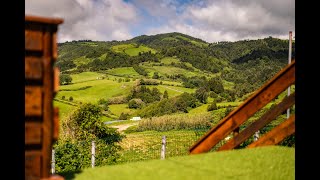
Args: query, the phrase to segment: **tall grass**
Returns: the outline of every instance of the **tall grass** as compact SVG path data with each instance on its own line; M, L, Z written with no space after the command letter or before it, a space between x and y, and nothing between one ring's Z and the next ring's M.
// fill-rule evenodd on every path
M210 113L200 113L202 114L190 115L186 114L180 115L182 114L172 115L166 115L158 117L153 117L148 119L144 119L140 121L136 130L137 131L145 131L152 130L159 131L180 130L204 129L209 129L212 125L211 121L212 117Z

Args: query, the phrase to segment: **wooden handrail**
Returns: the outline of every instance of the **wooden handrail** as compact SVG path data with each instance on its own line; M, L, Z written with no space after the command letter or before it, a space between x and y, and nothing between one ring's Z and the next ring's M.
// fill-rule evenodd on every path
M196 154L206 152L212 148L229 134L238 128L242 124L258 111L266 105L276 97L288 87L295 83L295 61L293 60L292 62L280 71L270 80L266 83L258 90L237 108L230 113L215 126L213 127L194 144L189 150L190 154ZM241 133L234 136L237 137L242 136ZM234 146L226 145L232 147Z

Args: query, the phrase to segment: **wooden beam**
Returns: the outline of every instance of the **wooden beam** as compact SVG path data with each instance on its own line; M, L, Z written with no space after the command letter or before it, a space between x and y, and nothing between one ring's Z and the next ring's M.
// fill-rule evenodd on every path
M288 97L284 98L282 102L281 102L266 113L258 120L254 122L251 124L239 134L230 140L218 149L218 151L224 150L228 150L233 149L242 143L256 132L272 121L284 111L290 107L295 103L295 92Z
M295 133L295 115L289 116L291 117L264 135L256 141L247 146L247 148L251 148L259 146L275 145L279 143L285 139L287 137Z
M196 154L205 152L209 151L213 147L220 141L225 138L228 134L238 127L256 112L259 110L272 100L289 86L295 82L295 60L289 65L288 65L276 74L271 80L266 83L249 98L236 109L223 119L215 126L212 128L195 143L189 150L190 154Z

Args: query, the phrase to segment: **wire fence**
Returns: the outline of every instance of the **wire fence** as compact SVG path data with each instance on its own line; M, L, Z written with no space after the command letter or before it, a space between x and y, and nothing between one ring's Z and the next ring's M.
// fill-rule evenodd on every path
M165 158L170 158L170 157L187 155L189 152L189 148L208 130L200 129L201 130L185 131L176 131L158 132L152 131L130 134L128 134L126 138L120 144L123 149L120 153L120 158L118 159L118 163L123 163L140 161L154 159L161 159L162 139L165 135L166 142L165 143Z

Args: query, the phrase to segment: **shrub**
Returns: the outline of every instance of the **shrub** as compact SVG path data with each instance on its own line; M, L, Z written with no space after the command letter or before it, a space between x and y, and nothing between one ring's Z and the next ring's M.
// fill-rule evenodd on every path
M64 100L65 100L65 96L62 96L61 99Z
M215 101L214 101L207 107L207 111L211 111L216 110L218 109Z
M116 96L118 97L113 97L108 99L108 103L111 104L121 104L129 102L128 101L126 97L127 96Z
M119 117L119 120L127 120L129 114L128 113L124 113L122 112Z
M144 102L140 99L131 99L128 104L128 107L131 108L135 109L140 108L144 105Z
M71 102L73 101L73 97L71 95L69 98L70 103Z

